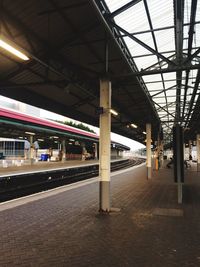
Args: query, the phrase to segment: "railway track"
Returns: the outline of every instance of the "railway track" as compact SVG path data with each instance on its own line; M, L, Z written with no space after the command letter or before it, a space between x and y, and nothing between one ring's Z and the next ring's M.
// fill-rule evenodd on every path
M99 175L99 164L94 165L86 166L81 166L73 168L69 168L65 169L44 171L33 173L22 174L4 177L0 179L0 202L2 202L20 197L38 192L43 191L54 188L59 186L68 184L88 179ZM138 165L144 162L144 159L138 159L136 160L124 160L113 162L111 164L111 172L122 169L128 168L132 166Z

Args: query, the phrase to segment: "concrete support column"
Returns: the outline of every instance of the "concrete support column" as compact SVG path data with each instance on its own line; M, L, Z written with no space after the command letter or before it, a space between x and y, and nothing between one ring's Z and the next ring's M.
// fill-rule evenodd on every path
M110 200L110 155L111 139L110 135L111 129L111 115L110 111L111 107L111 83L109 80L105 79L101 79L100 82L100 105L103 109L102 115L101 113L100 116L100 124L99 155L99 170L100 182L100 186L99 197L100 195L99 204L99 211L108 212L110 211L110 205L111 207Z
M66 144L65 140L62 140L62 162L64 163L66 160Z
M197 134L196 144L197 152L197 171L200 171L200 134Z
M94 143L94 159L97 160L98 158L98 154L97 143Z
M163 165L163 161L164 149L163 140L161 140L160 147L160 164L161 168Z
M189 143L189 160L191 155L192 157L192 140L189 140L188 145Z
M34 161L34 152L33 139L33 135L30 135L29 139L30 145L30 152L29 150L30 155L29 156L31 166L32 165Z
M147 162L147 179L150 179L151 177L151 171L152 173L151 166L151 125L152 124L148 123L146 125L146 146Z

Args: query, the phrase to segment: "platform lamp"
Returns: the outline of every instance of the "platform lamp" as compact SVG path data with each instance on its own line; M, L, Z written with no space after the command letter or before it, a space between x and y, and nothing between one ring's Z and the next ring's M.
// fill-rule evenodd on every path
M23 50L24 49L18 48L18 46L11 41L6 39L6 38L1 35L0 36L0 50L3 50L10 53L11 54L24 61L27 61L31 59L26 55L26 54L22 52Z

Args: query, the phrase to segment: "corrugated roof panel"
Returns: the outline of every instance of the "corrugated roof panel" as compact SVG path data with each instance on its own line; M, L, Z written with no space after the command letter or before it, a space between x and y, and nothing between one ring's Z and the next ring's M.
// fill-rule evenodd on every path
M152 66L152 65L157 63L157 57L154 55L151 56L138 58L135 58L134 60L139 69L142 69L140 68L144 69L149 67Z
M162 82L158 82L160 83L152 83L147 85L147 87L149 91L154 90L163 90L163 86Z
M165 80L167 80L174 79L175 81L176 77L176 73L164 73L163 76Z
M168 51L175 50L174 33L174 29L167 29L169 30L158 31L160 32L155 32L156 40L158 48L158 51Z
M189 23L190 21L191 7L191 0L185 0L184 3L184 23Z
M108 6L111 12L112 12L120 8L129 2L131 1L129 0L119 0L121 1L117 0L106 0Z
M130 33L132 33L150 29L149 24L147 19L143 1L142 1L138 3L125 11L117 16L115 18L116 23L126 30Z
M197 1L197 8L196 17L196 21L200 21L200 1Z
M148 0L147 2L149 10L151 16L152 22L154 28L159 28L167 26L171 26L174 24L173 11L173 0L168 0L162 1L162 5L160 0Z
M137 55L141 55L149 53L149 51L142 46L137 43L128 37L124 37L124 39L132 55L132 56Z
M193 43L193 47L196 46L194 47L199 47L200 45L200 24L196 24L195 29L195 31ZM199 11L200 13L200 10Z
M145 82L157 81L161 81L161 75L159 74L156 74L152 75L144 76L143 79Z

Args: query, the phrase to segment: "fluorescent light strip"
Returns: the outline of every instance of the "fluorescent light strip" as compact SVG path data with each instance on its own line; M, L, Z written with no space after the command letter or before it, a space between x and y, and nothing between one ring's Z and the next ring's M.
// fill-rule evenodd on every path
M110 109L110 113L111 113L116 116L118 115L118 112L112 109Z
M138 126L132 123L131 122L131 125L133 128L137 128Z
M24 54L7 43L5 42L1 39L0 40L0 47L4 49L14 55L25 61L29 60L29 58Z
M31 132L25 132L25 134L31 135L35 135L35 133Z

